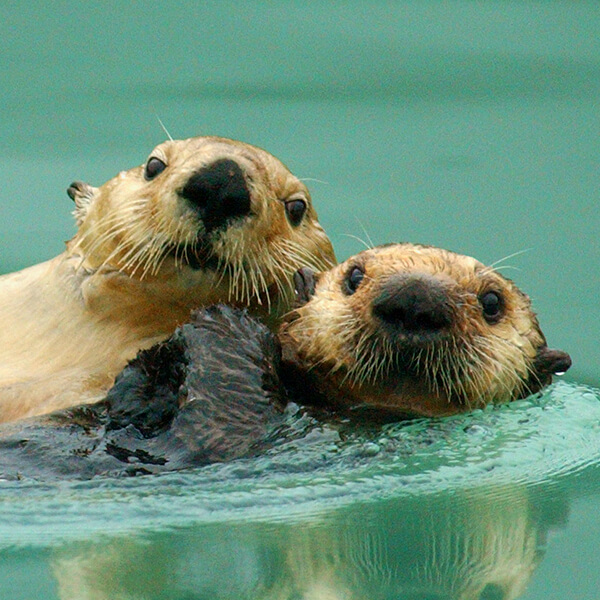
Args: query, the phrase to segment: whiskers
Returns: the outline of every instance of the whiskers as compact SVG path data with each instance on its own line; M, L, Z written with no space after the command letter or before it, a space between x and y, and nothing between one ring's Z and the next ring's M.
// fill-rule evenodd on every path
M370 241L368 242L357 236L352 234L341 234L345 237L353 239L357 241L362 245L368 250L372 249L374 247L372 243Z
M322 184L327 185L329 185L329 182L321 180L320 180L316 178L304 177L306 178L297 178L302 182L313 182Z
M390 372L394 364L395 351L387 339L377 336L373 336L365 332L360 335L358 341L355 343L353 353L353 362L344 377L342 383L349 381L358 386L369 385L374 385L379 381L383 380Z
M382 382L406 376L423 381L432 394L470 410L495 402L505 402L518 398L524 388L528 374L526 365L521 359L522 355L512 343L501 338L489 339L485 336L463 337L447 337L416 347L397 345L389 337L369 332L363 332L354 340L344 340L344 347L352 348L352 359L341 381L341 386L349 382L359 387L365 386L380 387Z
M148 207L148 198L139 198L126 203L120 211L111 213L109 217L97 220L86 228L83 226L81 235L77 238L73 247L73 252L82 254L78 269L87 261L97 270L108 268L122 272L141 280L149 276L156 276L167 256L174 254L175 263L180 266L189 261L188 252L195 252L196 237L190 240L189 230L181 220L177 221L168 218L164 215L156 216L152 222L145 217ZM173 240L182 240L174 244Z
M517 358L520 354L513 344L501 338L490 338L478 335L471 338L455 338L437 348L432 347L427 361L423 364L417 364L416 368L427 380L435 393L447 397L449 402L454 402L471 409L484 406L493 402L509 401L515 399L520 392L524 375L523 368Z
M217 270L221 273L219 284L226 278L229 280L229 294L228 301L241 305L259 304L271 310L274 296L284 306L291 306L294 297L293 276L295 271L304 266L316 271L327 270L331 265L303 245L287 238L276 238L269 241L253 236L251 240L242 234L236 237L230 235L227 244L219 245L219 260Z
M371 238L363 224L358 217L355 216L356 221L362 230L365 237L366 241L360 237L352 234L341 234L345 237L353 239L357 241L365 247L365 249L370 250L374 248L375 246Z
M158 121L161 128L167 137L170 141L173 141L173 138L167 129L163 122L158 115L159 114L155 114L156 118Z
M533 248L527 248L515 252L500 259L494 262L481 271L481 274L485 276L487 274L494 271L498 271L505 269L510 269L519 270L519 268L514 266L506 265L501 265L506 261L517 256L524 254L533 250Z
M213 287L224 291L222 301L241 306L264 306L270 313L275 308L279 314L293 304L293 273L303 265L315 271L323 271L331 267L330 259L303 244L284 237L267 238L243 227L230 229L220 233L211 233L208 240L197 230L203 226L183 218L174 219L167 211L149 211L150 198L137 198L124 203L119 211L113 211L103 219L97 216L94 221L83 225L72 247L72 252L81 256L78 268L86 266L95 270L119 271L140 281L158 275L167 259L172 260L176 269L189 265L196 270L210 265L215 283L206 292L206 298L214 298Z

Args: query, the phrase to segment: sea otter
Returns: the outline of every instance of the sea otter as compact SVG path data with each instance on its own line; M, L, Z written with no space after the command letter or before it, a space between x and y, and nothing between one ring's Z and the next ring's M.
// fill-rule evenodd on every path
M103 401L0 426L0 476L83 477L160 472L226 461L264 451L281 436L299 434L298 428L289 427L287 405L292 403L309 407L314 419L340 411L346 418L363 420L383 414L394 417L446 415L527 396L550 383L553 374L569 369L569 354L548 348L527 296L506 278L472 258L429 246L395 244L370 249L319 275L304 267L294 275L298 307L289 313L276 336L244 310L220 305L200 310L168 340L141 352L122 372Z
M101 400L112 384L116 375L140 349L148 348L172 334L177 326L188 320L191 309L220 302L249 308L275 329L293 300L292 274L302 265L322 271L336 263L331 244L317 220L308 190L278 159L260 149L238 141L215 137L199 137L182 140L169 140L156 147L143 165L120 173L99 188L76 181L67 191L74 200L78 231L61 255L49 261L0 278L0 422L41 414L76 404Z
M390 244L367 250L315 278L308 268L297 273L296 288L307 302L294 313L279 334L288 371L296 370L305 394L308 385L313 402L320 397L323 404L347 408L365 407L423 416L449 415L527 396L550 383L552 374L566 371L571 365L569 354L548 348L529 299L513 282L475 259L435 247L409 244Z

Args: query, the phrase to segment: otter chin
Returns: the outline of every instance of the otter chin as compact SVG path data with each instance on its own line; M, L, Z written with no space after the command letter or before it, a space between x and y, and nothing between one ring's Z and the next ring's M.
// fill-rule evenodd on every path
M444 416L522 398L535 392L551 382L552 375L568 370L572 361L567 353L548 348L528 297L511 281L473 258L434 247L409 244L391 244L364 251L326 272L315 274L309 269L302 269L295 275L299 307L289 315L279 334L288 382L302 381L303 390L318 404L340 408L386 410L406 415Z
M333 249L318 221L307 188L275 157L260 149L241 142L215 137L198 137L185 140L169 140L155 147L143 165L122 172L99 188L78 181L67 190L74 203L78 231L61 255L49 261L0 278L0 422L101 399L113 383L115 376L140 349L148 348L172 334L176 327L189 319L191 309L217 303L245 307L275 329L293 301L292 274L302 266L323 270L335 264Z

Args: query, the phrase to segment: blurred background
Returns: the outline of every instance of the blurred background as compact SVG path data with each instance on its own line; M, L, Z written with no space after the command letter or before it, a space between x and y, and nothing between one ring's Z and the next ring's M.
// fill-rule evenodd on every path
M600 11L596 2L424 2L299 2L52 2L4 3L0 33L3 67L0 73L0 144L5 163L0 194L0 274L56 256L73 233L72 205L64 190L77 178L98 186L121 170L143 163L152 148L166 138L159 119L175 139L210 133L239 139L269 149L309 185L321 220L342 259L361 250L364 244L407 240L443 246L490 263L504 259L502 270L531 296L550 345L570 351L575 362L569 378L598 385L600 268L598 166L600 123Z

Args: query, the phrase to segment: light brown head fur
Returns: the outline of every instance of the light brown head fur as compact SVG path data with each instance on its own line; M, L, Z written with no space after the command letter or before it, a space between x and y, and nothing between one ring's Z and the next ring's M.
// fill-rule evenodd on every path
M452 414L498 402L510 401L538 390L549 382L552 374L569 368L570 360L566 353L548 349L528 297L511 281L472 258L437 248L407 244L394 244L367 250L311 280L311 273L305 270L297 276L299 294L306 303L291 314L280 334L285 365L294 373L307 373L309 387L323 402L352 407L367 405L405 413L431 416Z
M179 324L187 320L191 309L220 302L248 307L274 328L293 302L292 274L303 265L320 271L336 264L332 246L317 220L307 188L281 162L267 152L244 143L214 136L167 141L154 148L145 164L122 172L99 188L76 181L67 191L75 202L75 216L79 229L64 253L50 261L0 278L0 421L40 413L102 397L114 377L137 352L169 336Z
M68 246L68 254L81 257L81 267L91 271L116 271L130 278L144 281L146 287L167 288L189 308L207 304L207 299L252 307L267 304L267 313L276 318L289 308L293 295L288 283L299 264L319 268L331 266L335 261L331 244L318 222L307 188L275 157L260 149L241 142L215 137L199 137L185 140L165 141L152 151L147 162L159 159L166 167L150 181L144 172L145 165L122 172L98 189L81 184L81 193L74 193L79 230ZM231 161L239 165L250 195L248 214L235 215L221 225L213 228L207 227L197 206L181 195L193 175L223 160ZM293 202L305 204L305 212L298 224L293 224L285 208ZM221 184L211 180L205 188Z

